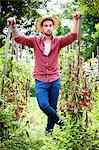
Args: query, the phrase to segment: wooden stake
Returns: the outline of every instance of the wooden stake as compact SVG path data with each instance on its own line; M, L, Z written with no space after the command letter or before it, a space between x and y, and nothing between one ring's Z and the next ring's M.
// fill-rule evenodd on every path
M80 35L81 31L81 24L82 18L81 15L79 21L78 34L78 57L77 70L77 82L79 85L79 77L80 63L80 51L81 37Z
M98 65L98 76L99 74L99 46L97 46L97 53Z
M7 66L8 58L8 53L10 41L11 30L11 26L8 26L8 33L6 39L6 43L5 56L4 69L4 76L2 80L2 84L1 95L5 94L4 93L4 79L6 75Z

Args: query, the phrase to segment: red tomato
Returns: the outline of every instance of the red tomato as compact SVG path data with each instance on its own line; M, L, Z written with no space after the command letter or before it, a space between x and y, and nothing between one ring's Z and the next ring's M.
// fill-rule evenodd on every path
M79 100L78 103L82 108L85 104L84 101Z
M88 91L83 91L83 93L81 93L85 96L88 96L89 95Z
M70 109L73 107L74 102L73 101L69 101L71 102L68 102L67 106L69 110Z
M85 98L84 102L85 101L86 102L90 102L90 98Z
M17 108L18 111L22 112L24 108L22 105L18 105Z

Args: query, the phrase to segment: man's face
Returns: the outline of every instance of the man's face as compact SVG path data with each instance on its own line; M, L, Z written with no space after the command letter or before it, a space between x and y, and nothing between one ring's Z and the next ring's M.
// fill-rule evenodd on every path
M42 25L43 28L43 32L46 34L44 35L51 36L52 35L54 27L53 22L51 20L47 20L43 22L43 27Z

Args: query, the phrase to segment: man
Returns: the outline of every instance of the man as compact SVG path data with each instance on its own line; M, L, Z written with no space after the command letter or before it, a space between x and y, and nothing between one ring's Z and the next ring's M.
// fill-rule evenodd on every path
M53 37L53 30L57 27L59 22L57 18L56 17L46 16L43 17L36 22L36 27L39 31L43 33L43 35L41 36L35 36L31 37L23 36L18 35L17 31L16 30L16 23L15 19L11 17L7 19L7 22L12 26L13 32L15 37L14 38L16 42L26 46L34 48L35 62L35 66L33 75L35 79L36 85L35 83L35 88L36 96L40 109L46 114L48 118L47 123L46 132L51 132L53 129L55 124L59 125L61 127L60 128L66 124L61 120L60 119L57 112L57 105L60 87L60 77L58 65L58 56L61 49L62 48L71 43L75 40L77 39L78 28L79 20L81 13L79 12L77 12L74 17L73 21L74 23L73 27L73 31L67 35L63 37Z

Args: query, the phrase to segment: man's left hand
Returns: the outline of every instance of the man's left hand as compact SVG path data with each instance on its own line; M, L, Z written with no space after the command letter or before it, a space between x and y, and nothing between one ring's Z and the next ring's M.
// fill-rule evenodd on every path
M74 19L78 20L81 16L82 15L81 12L76 12L74 15Z

